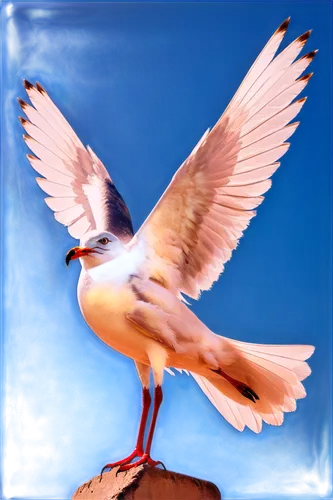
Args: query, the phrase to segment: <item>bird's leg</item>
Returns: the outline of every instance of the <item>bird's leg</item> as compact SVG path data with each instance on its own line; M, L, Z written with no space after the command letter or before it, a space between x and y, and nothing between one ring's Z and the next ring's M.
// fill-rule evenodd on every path
M139 460L133 463L124 464L120 466L119 471L123 471L128 470L139 465L147 463L152 466L161 465L165 468L164 464L162 462L153 460L150 456L151 447L158 414L159 409L162 402L163 397L162 388L159 384L155 387L154 400L154 408L150 427L145 452Z
M256 404L256 401L260 399L253 389L246 384L231 377L225 372L221 369L220 368L216 370L211 370L216 373L217 373L227 380L241 395L252 401Z
M106 469L130 463L135 457L142 457L144 454L144 435L150 406L151 402L151 398L148 387L143 387L142 394L142 413L139 428L136 446L131 454L127 457L123 459L113 463L107 464L102 468L101 475Z
M150 458L150 454L153 437L156 425L157 418L160 406L162 402L163 398L162 387L158 385L155 387L154 402L154 407L152 419L149 431L146 447L146 453Z
M142 456L144 452L144 435L150 406L151 402L151 398L148 387L143 387L142 396L142 405L143 407L138 434L136 447L131 455L133 455L132 459L136 456Z

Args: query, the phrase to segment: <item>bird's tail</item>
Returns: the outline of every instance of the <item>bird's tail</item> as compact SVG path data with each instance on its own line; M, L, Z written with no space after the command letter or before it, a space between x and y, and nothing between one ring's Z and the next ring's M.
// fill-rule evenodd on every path
M222 365L220 369L212 371L212 376L206 377L191 373L205 394L227 421L237 429L241 431L247 426L254 432L259 433L262 428L262 421L272 425L282 425L285 412L296 411L296 399L304 398L306 393L301 381L310 375L311 371L309 366L305 361L314 353L314 347L307 345L268 345L247 343L232 340L222 337L220 342L230 342L230 346L236 355L233 362L228 365Z

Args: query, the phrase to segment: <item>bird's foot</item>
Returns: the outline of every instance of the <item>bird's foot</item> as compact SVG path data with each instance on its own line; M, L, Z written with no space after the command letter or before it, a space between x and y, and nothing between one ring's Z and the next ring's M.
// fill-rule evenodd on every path
M103 467L101 471L101 476L105 470L110 469L128 464L135 458L139 457L139 458L144 456L144 451L137 448L135 448L133 452L127 457L119 461L107 464Z
M151 458L146 452L140 459L133 463L128 463L120 466L117 472L125 471L143 464L147 464L151 466L152 467L154 467L161 464L166 471L166 468L164 464L160 461L156 461Z
M238 391L241 395L250 400L256 403L257 400L259 400L259 396L257 395L253 389L252 389L247 385L241 382L237 382L234 386Z

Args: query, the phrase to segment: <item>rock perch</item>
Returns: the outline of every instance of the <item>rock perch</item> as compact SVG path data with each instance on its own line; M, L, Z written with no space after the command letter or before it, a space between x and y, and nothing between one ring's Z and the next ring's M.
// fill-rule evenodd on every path
M147 466L142 465L128 471L117 473L117 469L96 476L92 479L78 488L71 500L221 500L221 495L218 489L213 483L181 474Z

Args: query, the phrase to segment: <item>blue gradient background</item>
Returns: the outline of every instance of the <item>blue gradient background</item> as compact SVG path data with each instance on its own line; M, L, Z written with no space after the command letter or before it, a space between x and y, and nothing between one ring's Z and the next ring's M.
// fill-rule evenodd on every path
M293 16L286 43L310 28L314 29L306 50L320 49L312 67L316 74L305 91L309 98L300 115L301 123L264 202L219 282L192 308L211 329L239 340L270 343L311 343L317 347L310 364L314 372L305 384L309 397L299 402L297 413L287 414L282 428L264 425L261 435L236 431L219 415L190 377L165 375L163 403L153 446L153 457L163 460L169 469L215 481L226 498L328 498L331 494L331 266L330 262L331 162L331 2L228 3L86 4L3 4L3 130L2 134L4 315L3 320L3 498L69 499L77 486L97 473L105 463L122 457L133 449L140 412L140 385L132 361L107 348L92 334L80 314L76 300L77 262L66 270L63 256L74 243L64 227L54 221L24 154L28 153L21 137L23 131L16 117L21 112L15 97L25 97L21 78L42 82L85 144L89 143L104 162L128 204L136 229L142 223L176 170L209 125L213 125L236 90L247 70L277 26L289 15Z

